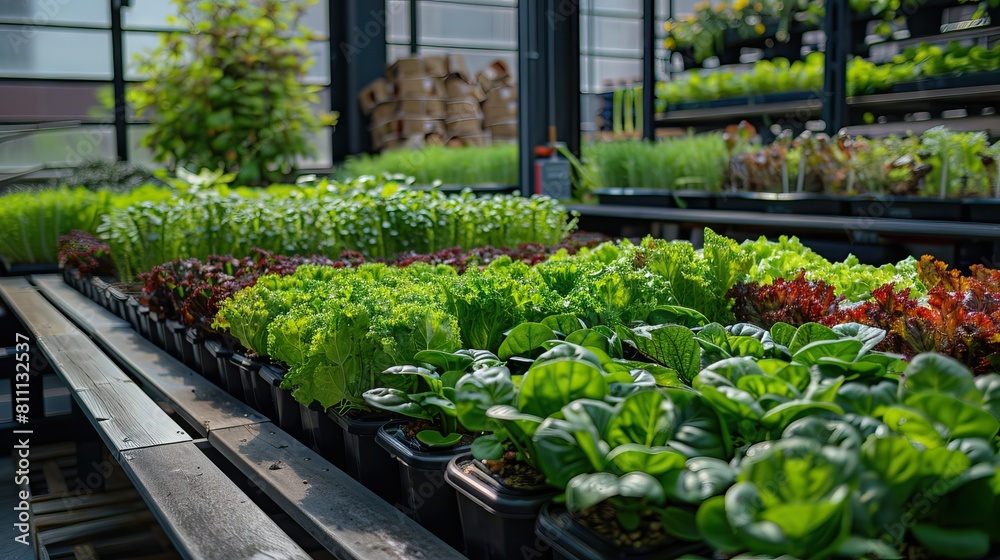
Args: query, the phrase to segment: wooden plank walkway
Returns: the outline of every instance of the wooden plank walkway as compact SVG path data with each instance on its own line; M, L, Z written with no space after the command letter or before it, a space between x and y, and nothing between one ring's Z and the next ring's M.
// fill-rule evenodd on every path
M192 443L192 438L147 395L91 340L23 278L2 278L0 282L0 296L32 331L36 343L62 380L66 383L83 412L89 418L115 459L124 467L139 493L164 527L178 551L184 558L281 558L306 559L310 556L286 534ZM103 330L109 324L84 303L97 307L95 303L68 298L52 298L61 306L72 305L80 308L72 315L85 323L88 318L98 318L88 325ZM81 522L87 524L126 522L136 514L122 514L107 519ZM63 534L50 529L44 535L58 544Z
M281 530L265 530L274 523L191 442L129 451L123 453L122 465L132 481L141 481L144 499L177 548L191 558L218 559L226 558L305 559L311 558Z
M463 556L349 476L272 424L260 424L213 431L208 441L305 528L312 536L337 557L346 559L431 560L461 559Z
M133 331L118 329L102 332L95 324L83 322L80 326L131 373L139 384L161 394L191 425L207 434L209 444L216 449L334 556L345 560L458 560L465 557L303 444L233 397ZM42 292L61 308L72 300L64 292L75 291L55 275L31 277ZM95 303L85 298L73 305L100 307ZM76 316L87 316L85 310Z

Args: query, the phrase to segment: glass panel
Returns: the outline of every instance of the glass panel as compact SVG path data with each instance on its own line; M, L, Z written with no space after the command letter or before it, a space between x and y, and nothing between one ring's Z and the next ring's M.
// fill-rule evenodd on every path
M152 152L149 148L142 146L142 139L151 129L151 125L128 125L126 137L127 137L128 157L130 162L147 167L158 167L162 165L153 160Z
M642 19L626 19L583 15L581 19L581 48L586 53L633 56L637 58L642 58Z
M92 79L112 79L110 32L101 30L80 30L0 25L0 76L77 78Z
M168 28L167 17L177 13L176 8L172 0L133 0L130 7L124 8L122 21L124 29L153 29Z
M304 25L309 29L325 37L329 37L329 29L328 0L319 0L316 4L307 7L305 12L299 22Z
M323 128L313 139L314 152L311 157L303 158L299 158L298 165L299 169L329 169L332 165L332 130L328 128Z
M505 48L515 49L517 45L517 25L516 10L497 7L469 6L460 4L440 3L421 1L418 6L420 42L442 46L453 45L457 46Z
M136 56L153 51L160 45L160 34L155 32L125 32L123 39L123 47L125 70L125 78L128 80L141 80L148 76L137 71L137 67Z
M674 18L681 18L688 15L693 15L695 12L695 8L702 0L674 0Z
M621 85L630 84L641 81L642 72L640 60L582 56L581 65L581 89L583 93L590 93L608 91Z
M60 24L110 27L110 3L106 0L3 0L0 4L0 21L39 24Z
M111 84L79 84L59 82L0 82L0 99L5 100L0 105L0 121L15 121L38 122L62 120L95 120L112 119L114 110L113 88Z
M13 170L46 163L78 163L85 160L100 159L110 161L115 160L115 128L110 125L84 126L66 130L43 131L24 137L0 143L0 170Z
M626 15L638 17L642 16L642 0L581 0L581 8L588 11Z
M409 6L410 0L388 0L387 5L387 20L386 41L392 43L408 43L410 39L410 13Z
M330 84L330 56L329 47L330 43L325 41L309 42L309 49L313 56L313 61L304 80L305 83L324 85Z

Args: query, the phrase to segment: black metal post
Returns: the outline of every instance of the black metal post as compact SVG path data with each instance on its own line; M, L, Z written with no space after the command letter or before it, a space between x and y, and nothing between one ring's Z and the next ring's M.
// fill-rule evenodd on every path
M847 100L847 64L853 42L850 10L845 2L827 2L824 26L826 42L822 117L826 125L826 132L832 136L849 123Z
M409 5L409 19L410 55L417 55L419 50L418 40L419 36L419 27L418 23L419 19L418 6L418 0L410 0Z
M550 124L556 125L558 139L567 145L569 149L578 155L580 143L580 59L579 0L557 0L551 2L521 0L518 4L518 50L519 178L522 195L531 195L534 181L535 148L548 142L548 128ZM550 110L549 95L553 90L557 101ZM555 56L549 57L550 42ZM554 63L548 64L549 59L554 57Z
M371 142L365 118L360 109L357 99L358 92L374 80L383 76L386 62L386 24L389 16L385 0L356 0L348 1L334 0L330 2L331 70L331 109L339 112L338 133L333 135L333 161L342 161L346 155L360 153L370 150Z
M642 123L643 139L655 140L655 85L656 81L655 66L656 49L655 45L656 35L656 23L655 0L643 0L643 87L642 106L643 118Z
M558 139L566 145L568 150L579 157L580 153L581 94L580 89L581 74L580 65L581 58L580 47L580 19L579 0L554 0L554 9L548 29L554 34L555 66L547 71L552 83L550 87L554 88L556 99L554 120L558 129Z
M114 106L114 121L116 136L116 152L118 161L124 161L128 160L125 87L122 17L121 11L123 7L129 5L129 0L111 0L111 25L113 80Z

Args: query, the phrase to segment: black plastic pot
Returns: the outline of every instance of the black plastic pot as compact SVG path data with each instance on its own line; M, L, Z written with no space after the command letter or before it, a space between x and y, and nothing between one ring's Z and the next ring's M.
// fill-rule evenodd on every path
M139 308L139 301L133 296L128 296L128 297L125 303L125 318L132 326L132 328L138 332L140 331L140 326L138 310Z
M710 192L694 190L676 190L672 192L673 203L674 207L692 209L715 209L715 201L720 194Z
M344 432L327 414L324 408L318 402L314 402L309 406L299 403L300 417L302 432L302 441L343 471L346 467L344 448Z
M750 211L774 214L799 214L832 215L837 216L846 215L849 199L845 197L805 193L730 193L716 200L716 207L723 210Z
M343 430L345 461L344 471L388 502L394 504L399 503L402 497L400 483L399 468L395 459L380 445L376 441L378 430L387 422L393 419L392 415L382 414L372 414L359 417L349 416L342 416L332 412L328 412L329 417Z
M112 311L118 316L123 319L128 320L128 302L130 296L112 285L108 290L112 303Z
M257 410L262 412L257 403L254 391L253 381L256 377L261 365L238 353L234 353L230 358L229 362L236 373L235 386L232 377L230 380L230 393L234 394L244 402Z
M409 420L396 420L383 425L376 434L376 442L397 459L402 493L402 503L396 505L406 514L450 545L460 550L464 544L459 515L455 489L446 483L444 474L451 459L455 456L469 451L469 445L437 450L416 449L405 437L402 428Z
M551 551L553 560L669 560L678 558L688 554L711 554L701 543L672 542L656 547L623 550L608 542L573 518L566 509L549 502L542 507L538 517L535 532L539 539L539 547Z
M182 359L182 343L184 336L184 331L186 327L178 321L171 319L164 320L165 348L169 354L179 359Z
M271 394L270 398L273 403L273 411L275 415L269 417L276 422L280 428L296 437L301 436L301 420L299 404L292 396L290 392L280 388L281 383L287 371L287 367L271 364L265 364L259 369L258 374L261 385L269 390Z
M556 490L543 486L530 489L520 489L504 486L492 477L471 454L455 456L449 463L445 476L446 481L457 491L459 509L465 541L465 552L469 558L496 560L520 557L523 551L535 548L535 537L533 532L540 508L556 494ZM550 557L549 551L537 550L531 557L543 560Z
M140 335L149 340L155 342L153 339L152 326L152 321L148 307L139 304L136 308L138 329Z
M187 327L182 330L179 334L180 338L178 342L180 349L181 361L190 368L200 373L199 361L196 356L203 337L200 332L193 328Z
M242 392L241 387L238 394L234 388L240 387L238 375L235 366L230 366L230 359L233 354L232 350L220 340L205 340L204 346L211 359L216 362L216 368L218 372L219 386L232 395L236 396L240 396ZM230 380L230 371L232 371L233 381ZM231 389L231 382L234 387Z
M967 199L962 201L967 209L969 221L973 222L988 223L1000 223L1000 199ZM1000 16L998 16L998 22L1000 22Z
M964 215L964 208L961 200L955 199L943 199L924 197L887 196L883 198L858 198L850 201L850 215L857 216L879 218L919 219L930 220L963 221Z
M606 188L594 190L601 204L623 206L671 207L675 204L671 191L663 189L631 188Z
M161 348L167 350L167 341L168 335L165 322L151 312L148 312L149 324L149 337L152 342Z
M195 356L195 364L193 369L200 374L213 383L221 387L223 386L220 377L218 363L215 357L209 350L207 345L208 339L202 337L194 344Z

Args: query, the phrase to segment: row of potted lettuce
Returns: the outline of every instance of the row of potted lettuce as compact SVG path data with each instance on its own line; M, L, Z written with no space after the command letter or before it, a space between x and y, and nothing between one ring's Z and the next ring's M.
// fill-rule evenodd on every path
M405 381L364 393L371 406L414 419L384 423L386 417L361 420L304 408L299 413L327 423L328 446L342 446L343 467L390 500L396 500L420 522L473 557L505 558L516 551L554 549L565 558L611 557L625 549L667 557L723 551L808 557L871 555L890 558L904 545L948 557L984 557L996 539L997 487L997 374L975 377L960 364L937 354L920 355L911 362L873 350L885 338L886 331L851 323L829 328L811 322L798 328L778 322L767 331L744 323L725 328L688 309L662 306L650 319L665 323L627 328L587 327L574 315L549 316L540 323L523 323L506 335L499 352L426 350L385 374ZM238 370L244 398L268 414L267 402L252 386L266 386L270 366L241 359L224 361L221 367ZM942 505L915 515L911 501L933 492ZM399 494L393 484L395 463L391 456L401 458ZM883 532L896 520L905 528L897 534ZM521 477L492 475L510 469ZM526 528L537 524L539 542ZM537 521L530 513L545 505Z
M261 408L261 410L271 412L269 406L276 409L273 413L285 427L293 428L295 423L292 417L282 419L282 410L298 412L298 421L300 425L304 425L305 432L313 435L313 441L314 445L331 447L335 449L341 447L341 442L335 437L322 436L337 432L329 430L335 420L345 418L339 415L326 416L317 411L301 405L297 407L286 392L276 391L274 383L278 381L282 375L281 367L276 368L268 364L259 364L255 366L252 361L241 358L234 360L227 360L224 351L221 357L217 353L212 357L218 371L225 372L225 384L238 395L242 394L243 398ZM384 459L384 454L380 454L378 447L374 444L376 427L382 422L377 420L360 427L355 427L353 435L349 426L346 440L343 444L349 451L353 448L355 450L353 467L347 467L348 473L352 471L360 475L367 473L371 475L368 483L384 483L386 479L392 480L392 462L382 463L387 469L381 470L375 467L378 459L373 459L373 450L375 458L381 455ZM420 509L429 507L428 512L438 512L440 508L429 506L429 500L421 497L419 489L430 489L427 498L437 496L438 505L444 504L446 506L451 503L454 508L454 501L449 496L441 497L441 491L434 491L434 488L441 488L441 479L425 473L423 477L404 477L404 482L409 483L409 489L414 491L406 494L410 502L410 508L417 518L421 520ZM545 327L544 322L550 323L549 331L544 331L540 334L535 332L533 336L528 336L527 340L545 341L559 329L570 331L574 325L568 321L569 316L542 319L543 323L527 325L520 330L537 331L540 329L539 325ZM593 346L595 340L600 342L600 336L594 336L595 332L606 338L609 333L611 337L607 340L613 340L619 333L606 330L601 334L601 329L591 329L587 331L578 333L572 331L568 334L577 336L574 340L578 342L589 340L592 345L588 351L595 355L600 346ZM437 513L425 513L423 521L427 524L443 532L445 536L455 537L454 524L441 523ZM511 347L517 348L513 341L525 338L515 332L511 332L509 336L504 339L505 348L499 353L507 359L507 365L518 361L518 357L512 354L509 356L505 355L512 351ZM407 447L406 442L413 444L413 440L407 440L399 435L403 430L394 427L394 431L389 431L395 436L391 438L382 437L383 442L392 447L388 442L393 441L397 443L395 451L399 452ZM425 355L421 358L428 361L420 363L428 364L437 360L440 367L450 367L446 364L454 364L453 360L466 361L468 357L444 358L439 354L436 358ZM684 318L676 315L676 308L660 310L660 321L669 316L671 320L685 322L691 317L697 317L697 314L687 313ZM411 368L397 371L401 374L415 374L420 378L428 380L434 377L429 370L421 371ZM450 456L447 452L444 456L437 454L437 464L441 467ZM436 443L448 443L447 439L450 433L440 433L447 430L438 429L438 434L443 440ZM174 328L166 329L159 328L160 332L168 331L175 337L180 330L179 326ZM660 379L671 385L675 384L675 380L669 376L665 377L661 376ZM488 361L472 362L481 364L488 363L492 358L487 354L478 354ZM493 534L488 540L496 545L497 534ZM383 495L387 494L392 495L394 490L382 490ZM687 375L690 376L695 370L689 367ZM746 342L741 341L737 343L737 347L742 347ZM156 333L158 328L154 326L151 332ZM425 394L423 403L429 402ZM405 358L401 361L410 362L410 358ZM364 461L357 458L361 456L365 456ZM340 423L350 426L350 422L345 422ZM171 344L167 340L163 340L164 344ZM521 360L530 359L522 355ZM488 441L488 439L480 438L480 441ZM663 313L672 313L673 315L663 315ZM486 369L494 369L499 366L494 364L493 368ZM718 347L723 347L726 345L721 343ZM405 401L399 406L406 406ZM477 530L472 534L480 534ZM367 442L367 447L361 442ZM610 349L617 347L613 344ZM328 425L323 429L322 424ZM155 319L152 323L159 323ZM679 332L676 328L672 332ZM447 394L443 386L442 391ZM475 356L474 352L468 355ZM421 466L428 467L427 463ZM463 516L463 522L467 521ZM434 443L433 437L430 441ZM522 531L517 534L524 534ZM432 436L428 435L424 439ZM215 345L209 345L210 348ZM503 377L502 373L499 377ZM280 403L284 402L284 406Z

